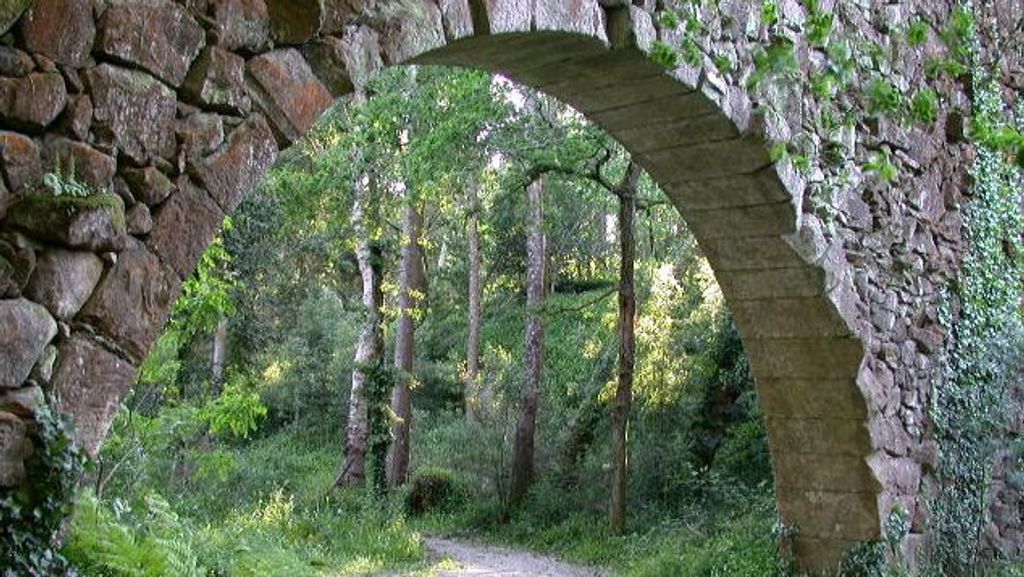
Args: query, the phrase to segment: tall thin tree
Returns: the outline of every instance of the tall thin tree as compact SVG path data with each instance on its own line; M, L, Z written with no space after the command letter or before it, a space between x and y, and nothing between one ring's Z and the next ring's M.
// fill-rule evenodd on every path
M410 383L414 366L416 313L426 288L422 248L420 240L423 217L413 198L407 198L404 210L403 237L399 293L399 315L395 346L395 383L392 390L391 407L396 419L391 428L392 440L387 459L387 477L390 486L401 486L407 481L410 458L410 437L412 416ZM407 190L406 196L411 196Z
M468 419L476 421L482 393L479 380L481 319L482 297L479 215L480 210L478 189L479 181L472 178L467 187L467 201L468 209L467 222L469 282L468 293L468 326L465 395L465 413Z
M363 324L355 355L349 403L349 411L344 451L345 455L344 464L335 481L335 486L360 486L365 483L366 471L366 458L369 430L369 419L366 392L368 381L376 372L372 368L381 364L384 349L381 313L383 305L382 278L382 258L380 246L373 239L371 226L376 208L375 198L370 198L374 184L370 177L362 174L355 183L352 221L356 239L356 256L362 282Z
M618 380L612 410L612 450L613 462L610 515L611 530L615 534L622 534L625 530L628 475L628 429L632 400L635 363L635 325L636 309L634 264L636 252L635 229L636 195L642 169L631 161L623 180L613 191L618 199L618 211L620 262L618 297L618 335L619 339Z
M525 361L526 377L520 401L513 456L509 502L514 503L521 501L534 481L534 453L536 420L544 371L544 324L540 309L543 304L545 293L546 240L543 225L544 215L543 204L545 187L543 178L534 178L527 187L528 204L527 273L527 318L525 334Z

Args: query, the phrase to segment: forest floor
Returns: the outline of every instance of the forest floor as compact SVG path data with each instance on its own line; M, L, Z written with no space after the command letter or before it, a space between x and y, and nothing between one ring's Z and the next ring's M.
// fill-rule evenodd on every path
M605 577L609 574L602 569L568 564L553 558L527 552L438 537L424 537L424 543L433 561L428 569L398 575L393 577Z

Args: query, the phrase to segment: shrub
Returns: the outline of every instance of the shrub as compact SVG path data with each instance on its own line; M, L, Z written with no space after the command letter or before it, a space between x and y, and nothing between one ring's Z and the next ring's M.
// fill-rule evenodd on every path
M417 473L411 483L405 501L406 511L411 515L417 516L428 513L443 512L450 512L465 502L469 494L464 483L460 482L450 470L439 468L427 468Z

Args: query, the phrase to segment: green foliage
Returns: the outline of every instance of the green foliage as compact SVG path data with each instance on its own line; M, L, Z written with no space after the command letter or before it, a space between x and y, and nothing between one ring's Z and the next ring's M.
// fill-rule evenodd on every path
M938 96L932 88L923 88L917 92L911 102L911 116L918 122L924 124L932 124L937 121L939 112L939 101Z
M795 45L792 40L785 38L776 38L771 44L765 47L758 47L753 55L755 68L748 81L748 87L754 89L767 80L778 81L785 79L792 79L799 71L799 66L797 60ZM765 6L773 5L768 2Z
M62 522L71 510L76 484L86 462L73 443L70 425L66 420L51 413L48 407L53 404L51 398L46 406L40 408L35 417L38 430L33 439L35 451L25 464L28 482L0 494L0 567L4 568L3 577L22 575L44 575L56 577L72 577L77 574L53 544Z
M417 471L411 480L409 488L405 498L405 509L411 516L451 512L465 503L469 496L468 489L463 481L452 470L436 467L424 467Z
M927 41L930 27L923 19L915 18L908 28L906 34L906 38L909 45L916 48L921 46Z
M895 181L899 176L899 172L897 167L892 161L891 154L888 149L883 148L880 154L874 155L870 161L864 165L865 170L877 174L883 181L890 182Z
M85 198L97 193L88 185L76 179L75 171L75 158L72 154L70 158L69 167L67 174L63 173L59 157L57 158L55 167L53 171L45 173L42 180L43 184L54 196L63 197Z
M777 24L780 18L780 13L778 3L774 0L766 0L762 5L760 15L762 25L769 28Z
M198 417L209 424L210 432L216 435L230 434L236 438L246 438L258 428L261 421L267 414L267 407L262 404L259 392L249 376L239 373L232 373L226 382L222 393L200 409Z
M876 114L884 114L898 118L900 112L903 105L903 96L900 90L890 82L882 78L874 78L871 82L868 89L868 99L869 110Z
M671 45L659 40L655 40L652 44L650 56L654 61L670 70L674 69L679 65L680 57L677 51Z

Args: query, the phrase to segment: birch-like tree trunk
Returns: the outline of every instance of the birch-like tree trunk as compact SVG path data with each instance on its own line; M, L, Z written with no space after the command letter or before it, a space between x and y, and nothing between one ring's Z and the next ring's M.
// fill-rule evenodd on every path
M219 397L222 390L225 364L226 364L227 348L228 319L224 317L220 317L213 333L211 375L212 379L212 394L214 398Z
M509 498L511 503L517 503L525 496L533 481L534 473L534 454L536 419L544 370L544 326L540 308L544 301L545 285L546 241L543 228L543 206L544 184L542 179L536 179L527 187L528 201L528 240L527 319L525 335L525 355L526 381L522 392L514 446L511 482Z
M641 169L631 161L623 181L614 192L618 198L618 212L620 259L620 273L618 295L618 334L619 338L618 379L612 410L612 448L613 466L611 486L610 524L613 534L623 534L625 528L628 475L628 427L631 408L635 363L635 322L636 312L634 267L636 250L635 230L636 195Z
M352 217L357 244L356 255L362 283L362 301L365 316L355 355L349 402L349 411L344 450L344 464L335 482L335 486L360 486L365 483L366 471L365 465L368 441L368 407L366 395L367 380L372 377L368 368L381 364L384 347L381 320L381 310L383 305L381 252L379 247L372 239L367 215L369 204L374 200L369 198L369 182L363 177L356 183Z
M407 481L410 456L410 432L412 420L410 386L414 365L416 312L426 288L421 242L422 214L412 202L408 202L405 208L403 231L403 242L399 294L399 304L400 310L395 345L395 382L391 397L391 408L398 420L391 427L392 439L387 460L387 477L390 486L401 486Z

